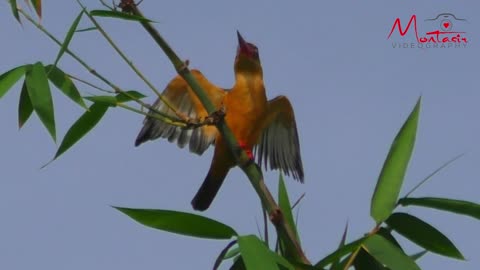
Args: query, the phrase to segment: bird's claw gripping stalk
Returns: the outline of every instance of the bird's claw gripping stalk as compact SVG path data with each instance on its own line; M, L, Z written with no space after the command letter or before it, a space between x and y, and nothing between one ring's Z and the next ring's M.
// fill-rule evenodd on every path
M219 110L215 111L208 116L203 119L204 120L196 119L186 119L186 124L185 129L193 129L207 125L216 125L222 121L223 121L224 117L225 117L226 113L225 107L222 106Z
M215 111L205 118L204 122L205 122L209 125L216 125L222 121L223 121L226 115L226 110L224 106L221 107L221 108Z
M254 157L252 151L244 141L239 141L239 147L246 152L247 155L251 162L252 161L254 160Z

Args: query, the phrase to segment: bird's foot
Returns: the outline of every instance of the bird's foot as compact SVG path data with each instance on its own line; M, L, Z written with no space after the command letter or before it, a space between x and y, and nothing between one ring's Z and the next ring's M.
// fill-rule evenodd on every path
M185 121L186 125L185 129L193 129L207 125L217 125L221 120L222 122L226 114L225 112L225 108L223 107L216 111L215 111L208 116L202 119L203 118L192 119L187 117Z
M178 73L179 72L183 72L187 71L188 73L188 69L189 63L190 63L188 59L184 61L183 61L182 65L177 68Z
M251 149L248 146L245 141L240 140L239 143L239 147L246 152L247 155L250 160L254 160L254 156Z
M215 125L222 121L225 117L226 113L225 107L222 106L220 109L213 112L208 116L205 118L203 122L207 125Z
M118 6L122 11L122 12L130 14L134 13L134 11L137 7L143 0L138 2L139 3L135 3L135 1L131 0L121 0ZM115 7L114 7L115 9L117 8Z

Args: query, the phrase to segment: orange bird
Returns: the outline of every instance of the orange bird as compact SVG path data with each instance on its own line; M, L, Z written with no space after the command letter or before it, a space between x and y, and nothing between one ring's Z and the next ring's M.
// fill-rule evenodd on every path
M234 86L230 90L223 89L209 82L201 72L193 69L192 73L218 110L222 108L226 111L225 121L236 137L240 145L249 155L253 159L252 150L256 151L258 165L263 164L266 170L268 162L270 169L279 169L287 175L292 175L294 179L303 182L304 175L300 152L299 139L293 109L288 99L284 96L279 96L271 100L267 100L264 84L262 68L257 47L253 44L246 42L237 31L238 45L234 66L235 80ZM188 144L191 152L201 155L210 145L215 144L215 149L211 165L207 175L199 190L191 202L194 209L204 211L209 207L221 186L230 169L236 166L235 159L215 126L204 126L193 129L185 129L167 124L157 119L146 117L144 124L135 142L135 147L144 142L161 137L177 143L181 149ZM208 113L194 93L182 77L176 76L167 86L162 94L178 111L192 119L204 119L208 117ZM155 109L171 116L176 116L174 112L159 99L152 105Z

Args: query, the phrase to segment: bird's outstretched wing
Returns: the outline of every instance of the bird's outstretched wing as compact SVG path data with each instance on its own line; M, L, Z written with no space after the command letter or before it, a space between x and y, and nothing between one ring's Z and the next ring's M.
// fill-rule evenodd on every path
M183 129L166 123L160 120L149 117L145 117L144 125L136 139L135 147L149 140L153 140L160 137L168 139L171 142L177 142L178 146L182 148L189 144L189 151L200 155L214 142L218 132L215 126L204 126L194 129ZM177 75L167 86L162 94L176 110L191 119L203 119L209 115L199 100L183 78ZM196 70L192 70L191 72L205 91L212 102L219 110L226 92L222 89L210 83L200 71ZM153 105L157 110L171 116L177 115L158 98Z
M267 113L263 125L263 132L258 143L255 148L255 153L257 157L258 164L263 165L267 169L267 161L271 169L280 169L287 175L292 175L294 179L303 182L304 174L300 151L299 139L293 109L288 99L284 96L278 96L268 102Z

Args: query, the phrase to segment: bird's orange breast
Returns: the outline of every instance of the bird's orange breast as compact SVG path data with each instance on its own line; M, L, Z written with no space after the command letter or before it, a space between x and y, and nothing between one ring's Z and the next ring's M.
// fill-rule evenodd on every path
M238 76L235 86L228 93L225 98L224 103L226 110L226 119L227 125L231 128L237 139L239 141L249 148L251 148L256 144L261 132L261 126L262 120L266 113L267 102L264 85L262 78L254 75L250 76Z

